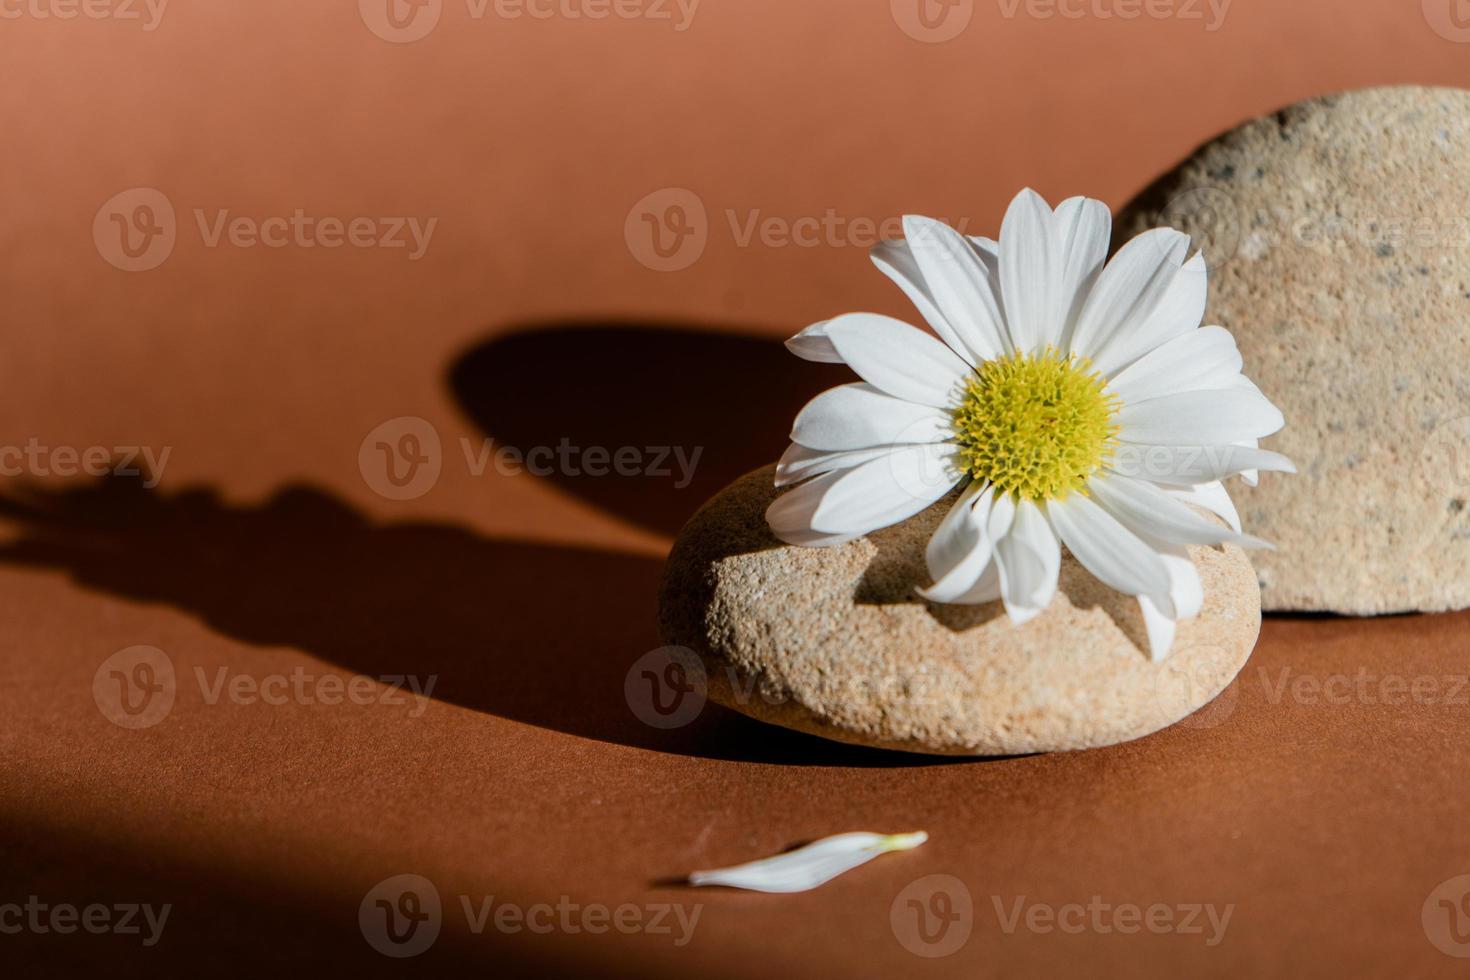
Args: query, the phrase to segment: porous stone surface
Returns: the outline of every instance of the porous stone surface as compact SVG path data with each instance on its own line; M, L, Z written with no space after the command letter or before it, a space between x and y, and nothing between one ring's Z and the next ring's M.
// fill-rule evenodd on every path
M1182 719L1217 696L1240 671L1254 646L1260 627L1259 593L1249 560L1238 547L1191 549L1203 580L1205 600L1201 615L1180 625L1172 655L1160 664L1151 663L1137 601L1106 588L1064 552L1057 598L1039 617L1022 627L1012 626L1000 604L948 606L925 602L913 590L929 582L923 551L949 499L899 525L836 548L814 549L783 545L768 531L763 512L776 494L771 466L739 479L704 506L681 532L668 561L660 604L664 642L693 650L702 660L711 699L757 719L841 741L905 751L960 755L1007 755L1102 746L1143 736Z
M1259 488L1230 484L1248 531L1276 542L1278 551L1254 556L1265 608L1363 614L1470 607L1470 204L1470 91L1396 86L1312 99L1243 126L1210 143L1140 196L1117 220L1115 245L1150 227L1169 224L1195 236L1212 268L1208 320L1231 329L1245 358L1245 371L1284 412L1288 428L1265 444L1292 457L1301 471L1295 476L1264 474Z

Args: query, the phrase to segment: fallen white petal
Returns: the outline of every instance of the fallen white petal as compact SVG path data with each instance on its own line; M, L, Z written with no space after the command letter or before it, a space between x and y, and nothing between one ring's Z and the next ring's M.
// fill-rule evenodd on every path
M842 834L825 838L784 854L728 868L693 872L688 877L689 884L697 886L716 885L772 893L791 893L811 890L854 868L864 864L883 853L914 849L928 840L927 832L892 835L859 832Z

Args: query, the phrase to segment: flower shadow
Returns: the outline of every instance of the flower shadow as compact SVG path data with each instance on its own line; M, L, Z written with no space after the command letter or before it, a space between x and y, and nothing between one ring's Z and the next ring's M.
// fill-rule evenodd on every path
M828 388L857 379L846 367L806 362L789 353L778 340L749 334L668 324L575 321L517 326L501 330L462 353L450 367L447 384L463 410L497 445L526 452L542 446L544 459L557 461L540 474L554 486L621 518L667 535L674 535L701 504L744 473L775 461L786 448L792 421L807 400ZM589 474L582 451L595 448L614 456L620 448L637 451L626 473Z
M84 587L137 602L160 603L188 612L222 634L250 645L291 647L357 674L435 676L434 699L576 736L658 751L732 761L803 765L890 766L935 764L939 760L849 746L763 725L711 704L684 727L662 731L639 722L624 695L626 674L641 655L659 646L653 610L663 563L657 560L588 549L491 538L453 524L378 523L320 488L289 486L259 505L234 505L206 486L167 492L146 488L143 478L112 475L56 487L17 486L0 496L0 517L18 533L0 548L0 562L61 571Z

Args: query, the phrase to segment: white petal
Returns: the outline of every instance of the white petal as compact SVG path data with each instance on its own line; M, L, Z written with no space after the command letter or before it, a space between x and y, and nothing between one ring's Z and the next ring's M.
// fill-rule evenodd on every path
M1053 238L1061 252L1058 263L1059 280L1053 284L1057 299L1057 311L1062 319L1055 325L1056 333L1047 339L1061 350L1069 350L1072 331L1105 263L1111 237L1112 217L1106 205L1099 201L1075 196L1059 205L1053 217Z
M1225 520L1234 531L1241 532L1242 526L1238 512L1222 482L1215 481L1195 486L1165 488L1165 493L1211 512Z
M830 547L840 545L859 536L855 534L832 534L814 530L811 523L815 511L831 488L842 475L840 471L827 474L800 485L778 496L767 508L765 518L773 533L785 543L805 547Z
M843 359L830 342L825 329L831 321L821 321L809 326L785 342L786 348L795 355L809 361L824 363L843 363Z
M1198 568L1190 557L1186 546L1166 544L1159 542L1150 542L1158 549L1170 576L1170 590L1168 596L1168 606L1156 599L1160 608L1168 610L1171 605L1174 618L1180 620L1192 618L1198 614L1203 604L1203 587Z
M847 469L891 452L900 446L886 445L868 449L844 451L827 451L810 449L797 443L791 443L777 464L774 484L779 488L836 470Z
M1000 236L1000 273L1007 324L1014 347L1018 352L1031 353L1059 335L1055 283L1060 279L1057 250L1052 240L1052 210L1036 192L1026 189L1013 199L1004 218Z
M1139 596L1138 601L1143 615L1150 648L1150 659L1156 663L1165 660L1169 655L1176 632L1176 621L1149 596Z
M986 529L987 533L993 542L998 542L1007 536L1014 521L1017 509L1016 499L1008 494L999 494L993 497L991 512Z
M975 482L959 498L934 533L926 549L926 560L931 575L936 581L932 587L918 589L919 594L930 601L948 603L963 601L972 594L986 572L994 568L992 543L985 530L993 504L993 486L983 486Z
M1131 595L1168 595L1171 580L1164 563L1156 551L1085 495L1073 492L1065 498L1048 502L1048 512L1063 542L1078 561L1100 580L1115 590Z
M1001 290L999 274L999 244L996 240L983 236L969 236L969 240L985 268L990 281L993 296L1000 298Z
M1260 468L1241 469L1240 474L1246 484L1253 487L1258 485ZM1237 445L1252 450L1259 450L1259 439L1241 440ZM1288 472L1296 472L1293 464Z
M1023 500L1014 504L1014 518L1005 534L996 538L995 548L1001 594L1009 617L1014 624L1020 625L1032 619L1048 606L1056 593L1060 566L1060 548L1056 534L1044 511L1035 502Z
M899 522L926 508L950 491L962 476L952 464L953 447L944 443L901 447L884 456L839 473L812 515L812 530L837 535L864 534Z
M1163 300L1185 259L1189 242L1188 237L1170 228L1148 230L1125 244L1102 271L1084 306L1071 337L1070 352L1092 359L1095 367L1114 337L1146 321Z
M1106 343L1094 351L1093 359L1094 367L1106 376L1112 375L1168 341L1196 330L1203 320L1208 296L1208 269L1202 254L1198 253L1174 275L1156 305L1144 315L1113 334Z
M1284 426L1284 418L1279 410L1256 391L1236 387L1226 389L1194 390L1126 404L1119 409L1114 420L1119 427L1118 438L1123 442L1159 445L1193 445L1227 443L1270 435Z
M895 319L874 314L860 313L841 316L827 323L826 335L843 360L866 381L889 395L920 404L943 408L956 404L966 377L971 373L970 366L948 347L925 332Z
M1210 326L1190 331L1154 349L1120 372L1109 381L1108 386L1125 404L1194 389L1226 388L1240 372L1243 362L1232 335L1222 327Z
M988 272L974 245L954 229L932 219L910 215L903 218L907 245L933 302L961 346L958 350L970 353L972 363L994 359L1008 352L1010 347L999 297L993 291Z
M724 869L694 872L688 876L689 884L697 886L716 885L770 893L792 893L810 890L884 853L914 849L928 840L923 831L909 834L885 835L870 833L847 833L825 838L784 854Z
M794 422L791 440L812 449L829 450L866 449L889 444L938 442L953 438L953 423L949 414L936 408L894 398L865 383L855 383L831 389L817 396L802 409Z
M874 264L902 290L924 319L941 339L960 356L973 365L978 359L956 329L942 313L925 280L908 242L903 240L882 241L871 250L870 257Z
M1096 502L1118 520L1135 533L1175 544L1213 545L1227 542L1250 548L1270 548L1269 544L1261 539L1237 533L1212 522L1150 483L1113 474L1099 473L1089 479L1088 486Z
M1122 443L1115 450L1106 467L1110 471L1136 479L1176 486L1191 486L1220 480L1227 476L1254 469L1292 473L1296 472L1294 464L1282 454L1256 448L1226 444L1198 445L1161 445Z

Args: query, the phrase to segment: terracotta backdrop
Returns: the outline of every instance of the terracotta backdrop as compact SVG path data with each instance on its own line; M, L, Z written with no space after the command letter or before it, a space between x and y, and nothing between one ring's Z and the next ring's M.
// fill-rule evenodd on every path
M786 357L776 341L811 321L854 308L909 315L864 254L875 232L912 210L993 232L1009 197L1027 183L1054 200L1081 192L1118 205L1205 139L1254 115L1330 90L1393 83L1470 85L1470 8L1451 0L957 0L701 0L320 0L0 0L0 251L5 341L0 362L0 960L28 975L168 975L192 959L229 974L288 967L366 974L472 967L486 974L874 976L1454 974L1470 949L1466 824L1468 617L1271 620L1243 677L1202 717L1135 744L1085 754L949 764L863 752L763 728L710 707L680 729L651 728L628 668L656 644L652 606L662 554L683 519L727 478L778 455L792 411L835 376ZM805 896L777 897L676 887L679 873L754 858L829 832L918 829L933 840ZM375 951L402 873L432 881L442 907L418 884L425 952L405 961ZM123 930L59 932L58 907L170 905L159 942ZM1182 926L1188 905L1230 912L1224 930L1120 931L1119 909L1160 905ZM916 936L912 906L962 912L935 946ZM557 472L532 476L496 450L540 448ZM107 458L126 468L137 447L153 459L137 476L89 477ZM563 909L548 933L514 926L538 902ZM1094 905L1079 932L1044 925L1071 904ZM436 684L426 701L393 692L391 676ZM625 476L587 475L621 447ZM625 928L594 929L623 904Z

